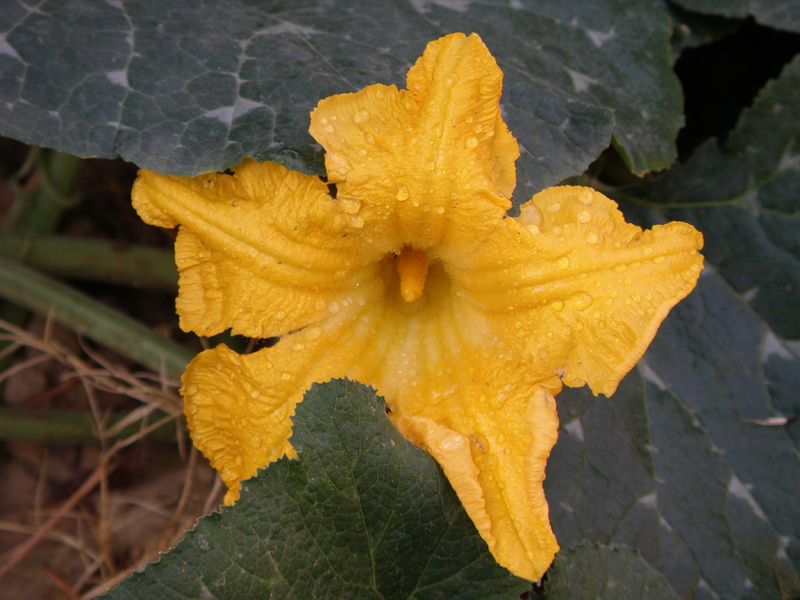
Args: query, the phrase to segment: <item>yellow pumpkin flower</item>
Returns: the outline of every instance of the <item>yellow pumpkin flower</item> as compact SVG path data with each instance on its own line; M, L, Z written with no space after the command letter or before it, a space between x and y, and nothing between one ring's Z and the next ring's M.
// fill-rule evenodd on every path
M500 115L502 73L478 35L452 34L431 43L407 75L407 91L382 84L321 100L311 115L310 132L325 149L328 182L273 164L248 160L231 172L187 178L142 171L133 190L134 205L145 222L164 227L180 226L175 246L181 282L177 306L182 328L210 336L226 330L256 338L279 336L278 344L243 356L221 345L197 355L184 373L182 390L191 437L228 485L227 504L238 499L240 482L283 455L295 456L289 441L295 407L311 384L342 376L373 386L386 400L388 416L408 439L428 451L439 463L497 562L523 578L539 580L558 550L542 487L546 460L556 440L558 423L554 399L563 383L610 395L643 353L669 309L692 290L702 266L700 234L687 224L674 222L645 231L625 222L615 203L589 187L546 188L522 206L520 217L509 217L519 147Z

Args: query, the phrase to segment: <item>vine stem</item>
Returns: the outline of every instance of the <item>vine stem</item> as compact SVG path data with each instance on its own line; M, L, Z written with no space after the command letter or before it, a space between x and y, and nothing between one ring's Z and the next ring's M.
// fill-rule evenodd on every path
M193 354L187 349L162 337L146 326L126 315L105 305L70 287L15 262L0 258L0 296L34 311L45 314L51 314L54 319L158 373L164 373L172 378L179 378Z

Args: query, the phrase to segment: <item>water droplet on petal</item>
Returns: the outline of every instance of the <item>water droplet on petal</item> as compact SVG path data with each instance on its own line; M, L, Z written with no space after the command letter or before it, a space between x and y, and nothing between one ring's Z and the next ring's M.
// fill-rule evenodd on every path
M367 134L366 137L367 142L371 144L374 144L375 142L374 136L371 134Z
M572 298L571 301L576 310L582 311L587 309L592 304L593 300L592 296L585 292L581 292Z
M557 212L561 210L561 204L557 202L556 202L552 204L546 209L550 212L554 212L553 213Z
M333 125L328 124L323 127L324 131L330 133L334 132L334 128Z
M343 199L341 202L343 211L348 214L355 214L360 210L361 206L361 202L356 199Z
M655 263L658 264L663 263L665 259L664 258L663 256L658 256L653 259L654 264Z
M311 327L310 329L309 327L307 334L309 339L312 340L318 339L322 334L322 331L320 327Z
M442 206L437 206L434 210L435 213L438 214L442 214L445 212L445 208Z
M577 214L577 219L579 223L587 223L592 220L591 219L591 213L588 211L584 210Z
M564 307L564 302L561 300L557 300L553 302L552 301L551 305L554 310L558 312L563 311Z
M579 193L578 198L581 203L587 206L591 205L593 200L592 192L586 189L584 189Z
M369 114L367 110L362 108L357 111L356 112L353 118L354 122L357 124L363 123L365 121L369 118Z
M409 192L405 186L401 186L400 188L399 186L396 196L396 200L400 202L407 200L409 196Z
M466 148L471 149L477 147L478 143L478 139L475 136L471 136L466 139L464 144Z
M365 222L363 217L359 216L361 215L355 215L357 216L353 216L350 220L350 223L352 227L359 229L363 227Z
M260 396L260 392L258 390L254 389L252 389L249 393L250 397L254 399L256 399Z
M586 234L585 239L586 243L592 245L597 243L599 238L598 237L597 233L593 231L591 231Z
M475 125L474 130L475 133L480 133L483 129L483 125L480 123L479 123Z
M568 257L564 256L563 256L557 260L557 267L562 270L566 270L570 265L570 261Z
M332 301L328 306L328 311L332 313L336 313L340 310L340 306L338 302L336 301Z
M653 248L651 247L645 247L643 253L645 254L643 255L649 256L653 254Z
M276 319L282 319L286 316L285 315L284 311L277 311L274 315Z
M291 374L287 372L283 372L281 375L281 379L284 381L289 381L291 378Z
M448 87L452 87L458 80L458 75L454 73L449 73L445 78L445 85Z

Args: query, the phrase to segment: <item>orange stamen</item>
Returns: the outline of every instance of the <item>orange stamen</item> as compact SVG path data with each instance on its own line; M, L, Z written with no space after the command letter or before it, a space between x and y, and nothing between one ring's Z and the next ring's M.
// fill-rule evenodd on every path
M406 302L412 302L416 300L421 296L424 289L428 268L428 260L425 251L415 249L410 246L405 245L396 260L396 266L400 279L400 291L403 298Z

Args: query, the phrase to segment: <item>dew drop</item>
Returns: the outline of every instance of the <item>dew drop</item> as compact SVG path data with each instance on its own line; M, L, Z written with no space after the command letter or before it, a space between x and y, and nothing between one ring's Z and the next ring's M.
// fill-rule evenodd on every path
M527 227L528 231L529 231L534 235L536 235L540 234L540 230L538 226L535 224L528 224Z
M197 386L193 385L191 385L186 388L185 393L187 396L191 396L197 394L198 390Z
M293 345L293 350L299 352L305 349L305 344L301 343L298 342Z
M324 131L330 133L334 132L334 128L333 125L328 124L323 127Z
M458 80L458 75L454 73L449 73L445 78L445 84L447 87L451 87L455 85Z
M553 213L557 212L561 210L561 204L557 202L556 202L552 204L546 209L550 212L554 212Z
M479 123L475 125L474 130L474 131L476 134L481 132L482 130L483 132L483 125L480 123Z
M281 375L281 379L284 381L289 381L291 378L291 374L287 372L283 372Z
M591 306L595 299L585 292L582 292L572 297L572 304L576 310L585 310Z
M320 327L312 327L308 329L307 335L309 340L315 340L319 338L322 334L322 331Z
M570 265L570 261L568 257L564 256L562 256L562 257L558 259L556 263L557 267L561 270L566 270Z
M375 142L374 136L371 134L367 134L366 137L367 142L371 144L374 144Z
M556 300L550 304L555 311L559 312L563 311L564 307L564 302L561 300Z
M591 219L591 213L588 211L584 210L577 214L577 219L579 223L587 223L592 220Z
M320 123L323 125L327 124L328 123L328 119L325 117L321 117L320 119Z
M405 186L401 186L400 188L399 186L396 196L396 200L400 202L407 200L409 197L409 193L406 187Z
M252 438L252 446L257 449L259 449L263 447L263 437L259 435L257 435Z
M332 313L337 313L340 309L340 304L336 301L332 301L328 306L328 311Z
M412 204L415 208L420 206L420 203L418 199L416 198L415 197L412 201Z
M585 189L580 192L578 196L578 200L583 204L587 206L591 205L593 200L591 191Z
M644 248L643 252L645 256L649 256L653 254L653 248L651 247L648 247Z
M361 206L361 202L356 199L343 199L341 203L343 211L348 214L355 214L360 210Z
M362 108L357 111L356 112L352 120L357 124L363 123L369 118L369 114L367 110Z
M249 393L250 397L254 399L257 399L260 395L259 391L255 389L252 389Z
M359 229L363 227L365 222L363 217L359 216L361 215L355 215L357 216L353 216L350 220L350 224L355 228Z
M277 311L274 315L276 319L282 319L286 316L285 315L284 311Z
M464 144L466 148L471 149L477 147L478 143L478 139L475 136L471 136L466 139Z
M437 206L434 210L435 213L438 214L442 214L445 212L445 208L442 206Z
M597 243L599 238L598 237L597 233L593 231L591 231L586 234L585 239L586 243L592 245Z
M664 258L663 256L658 256L653 259L654 264L655 263L658 264L663 263L665 259Z

